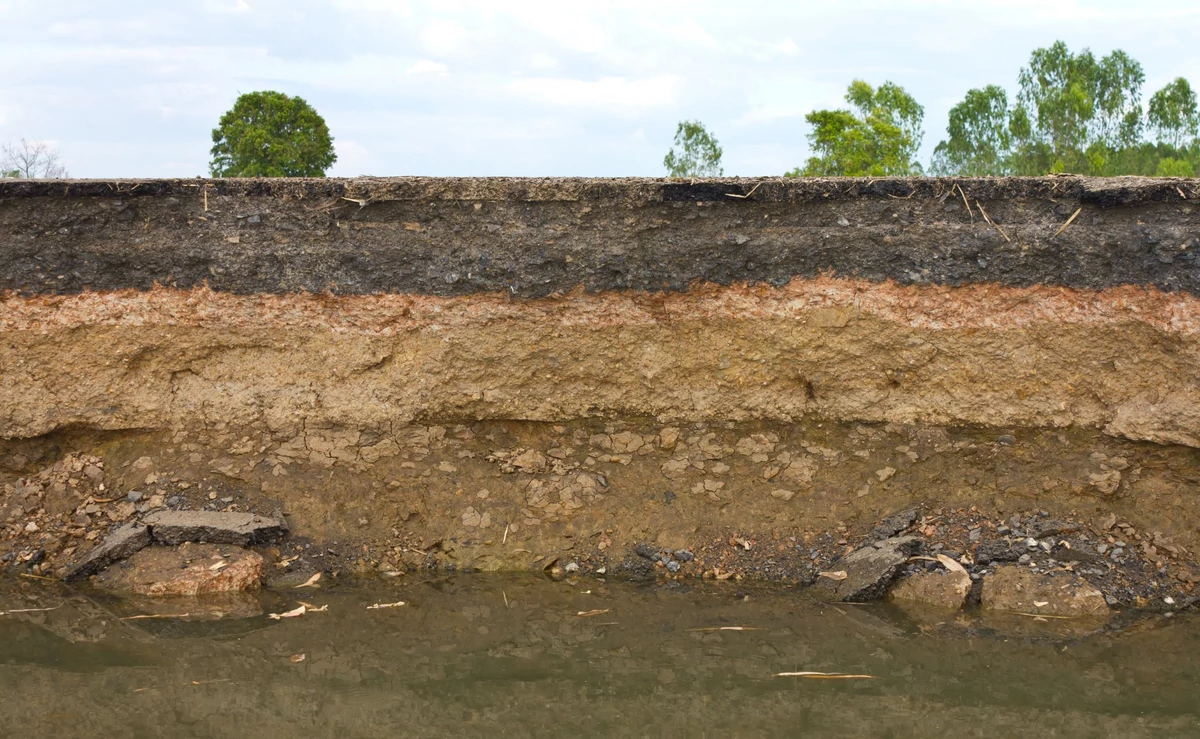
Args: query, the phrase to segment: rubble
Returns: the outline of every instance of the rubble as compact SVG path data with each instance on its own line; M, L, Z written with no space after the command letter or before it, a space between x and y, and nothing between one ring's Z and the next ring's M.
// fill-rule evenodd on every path
M176 511L164 510L149 514L142 520L150 529L154 541L159 544L174 545L186 542L204 542L245 546L270 542L286 534L288 530L287 522L281 517L268 517L250 513L201 511Z

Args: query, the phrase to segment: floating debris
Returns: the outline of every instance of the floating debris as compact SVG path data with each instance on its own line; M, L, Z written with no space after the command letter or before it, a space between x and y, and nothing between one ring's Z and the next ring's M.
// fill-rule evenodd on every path
M405 606L407 604L402 601L391 603L378 603L368 606L367 605L367 610L372 610L394 608Z
M797 672L783 672L774 674L777 677L796 677L810 679L875 679L874 675L839 673L832 673L809 671L799 671Z
M271 620L279 620L287 618L294 618L302 616L308 611L305 605L301 604L295 609L278 614L274 613L267 614Z

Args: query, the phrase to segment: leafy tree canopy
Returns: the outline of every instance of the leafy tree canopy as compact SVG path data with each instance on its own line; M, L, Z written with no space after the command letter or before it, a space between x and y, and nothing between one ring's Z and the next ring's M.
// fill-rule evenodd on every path
M331 136L324 120L304 99L273 91L262 91L240 95L232 109L223 115L217 128L213 129L210 169L215 177L321 177L336 160Z
M1011 106L1002 88L995 86L971 90L950 112L947 138L935 148L932 171L947 175L1041 175L1050 172L1073 172L1097 175L1120 174L1190 176L1200 159L1200 149L1195 142L1200 125L1196 97L1186 80L1179 78L1151 96L1145 115L1140 101L1145 76L1139 63L1120 49L1098 59L1088 49L1073 54L1062 41L1034 51L1019 75L1019 93ZM1156 136L1156 144L1142 139L1148 128Z
M678 124L673 146L665 157L663 162L670 177L707 177L720 176L724 173L721 164L722 150L714 136L708 132L700 121L682 121Z
M786 174L793 176L905 176L921 174L922 168L915 158L923 136L921 126L925 110L903 88L887 81L876 90L864 81L855 80L849 87L845 98L852 109L822 110L809 113L805 118L814 128L808 135L809 143L815 154L804 166Z
M1197 96L1186 79L1181 76L1151 96L1148 108L1148 123L1155 132L1158 142L1177 148L1183 147L1197 137L1200 124L1197 109Z

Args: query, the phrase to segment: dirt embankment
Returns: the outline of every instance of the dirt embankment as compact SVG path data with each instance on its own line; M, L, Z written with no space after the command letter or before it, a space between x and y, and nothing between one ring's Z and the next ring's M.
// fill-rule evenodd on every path
M398 180L0 184L0 446L9 562L50 573L93 546L103 525L141 515L140 507L223 507L288 512L299 540L336 553L334 566L301 552L308 568L537 568L552 561L598 569L676 566L680 573L812 578L889 514L920 503L926 538L970 558L986 532L1017 542L1042 512L1091 531L1072 545L1093 552L1097 580L1117 602L1188 595L1196 526L1194 448L1200 446L1200 291L1192 181L1047 178L1024 180L820 180L778 181ZM694 559L637 558L637 545L689 552ZM1116 543L1137 560L1109 567ZM952 537L934 519L956 522Z

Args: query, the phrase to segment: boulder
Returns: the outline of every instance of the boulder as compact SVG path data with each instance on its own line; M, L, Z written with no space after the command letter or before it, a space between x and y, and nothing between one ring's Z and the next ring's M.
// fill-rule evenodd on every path
M906 536L890 538L874 542L856 550L834 562L827 571L820 574L811 589L812 594L820 599L836 601L871 601L883 597L909 558L922 544L920 537Z
M1014 565L998 566L995 571L984 579L981 602L985 609L1031 614L1061 616L1106 616L1110 610L1102 593L1082 578L1074 573L1062 571L1047 573L1037 573L1026 567Z
M204 542L242 546L265 543L282 537L289 530L283 516L271 517L238 512L188 511L161 510L147 516L142 520L150 529L153 540L159 544L176 545L186 542Z
M969 574L964 571L939 571L935 572L919 572L908 576L899 581L889 594L890 599L902 602L917 603L939 609L957 611L963 607L972 584Z
M118 566L110 567L95 578L96 586L111 590L149 596L189 596L259 589L264 559L255 552L227 545L197 544L188 542L176 548L150 547L135 553Z

